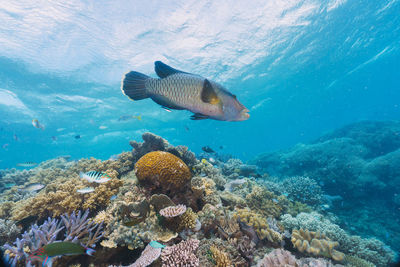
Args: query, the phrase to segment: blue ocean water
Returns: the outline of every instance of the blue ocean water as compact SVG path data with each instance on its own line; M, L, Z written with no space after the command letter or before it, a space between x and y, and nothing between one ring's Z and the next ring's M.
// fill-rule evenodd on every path
M107 159L111 156L132 149L129 140L141 141L143 132L151 132L161 136L174 145L184 145L197 154L202 153L201 147L209 146L221 154L228 154L246 161L254 159L258 154L288 149L299 143L310 143L329 132L359 121L395 121L400 119L400 1L295 0L291 1L257 1L238 3L234 1L141 1L88 1L54 1L50 2L12 1L0 4L0 169L13 168L20 162L39 162L63 155L70 155L73 160L88 157ZM169 113L151 100L131 101L120 91L122 75L133 69L156 78L153 65L157 59L181 70L202 75L223 84L250 110L250 119L246 121L230 122L211 120L191 121L189 111L174 110ZM32 125L32 119L37 119L46 129L39 129ZM119 118L126 115L139 116L125 121ZM399 216L399 206L395 206L393 216ZM393 231L386 235L396 235Z

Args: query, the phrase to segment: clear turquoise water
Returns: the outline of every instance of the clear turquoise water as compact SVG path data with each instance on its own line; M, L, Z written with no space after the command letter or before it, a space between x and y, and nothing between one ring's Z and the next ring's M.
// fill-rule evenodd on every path
M16 1L0 5L0 144L6 148L0 148L0 168L11 168L18 162L39 161L66 154L78 158L91 156L102 158L130 149L128 140L139 139L142 132L151 131L168 139L171 143L187 145L197 153L204 144L213 147L224 146L224 151L248 160L259 153L288 147L299 142L307 142L330 130L355 121L399 119L400 85L398 71L400 67L400 1L289 1L285 3L269 3L259 2L232 5L202 1L168 1L162 4L156 3L139 4L126 1L90 4L76 1L66 4ZM245 122L189 121L190 113L185 111L166 112L150 100L131 102L120 91L120 79L127 70L136 70L154 76L153 64L154 60L161 60L183 70L200 74L220 82L237 95L240 101L250 109L251 119ZM141 115L142 121L119 122L118 118L124 114ZM46 127L44 131L34 128L30 122L36 117ZM78 140L73 137L78 134L82 137ZM16 133L18 142L12 137ZM107 129L99 129L103 124Z

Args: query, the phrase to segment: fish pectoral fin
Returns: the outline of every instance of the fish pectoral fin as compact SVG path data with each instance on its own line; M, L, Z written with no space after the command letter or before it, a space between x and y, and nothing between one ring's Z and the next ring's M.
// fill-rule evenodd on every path
M160 105L164 108L171 109L181 110L185 109L173 103L167 98L165 96L157 95L153 95L149 97L155 102Z
M201 98L203 102L215 105L219 103L220 103L220 99L212 86L212 84L206 79L205 78L203 85L202 91L201 94Z
M184 72L173 68L160 61L156 61L155 64L155 71L157 75L161 78L164 78L171 75L179 73L189 74L191 73Z
M207 119L210 117L208 116L200 113L196 113L194 114L189 118L192 120L202 120Z

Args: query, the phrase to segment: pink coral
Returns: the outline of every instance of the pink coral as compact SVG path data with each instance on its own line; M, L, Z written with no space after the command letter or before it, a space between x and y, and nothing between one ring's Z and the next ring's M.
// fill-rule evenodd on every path
M161 254L162 263L162 267L199 267L199 260L195 253L199 245L199 240L195 239L190 239L186 241L183 241L178 244L164 248Z
M278 267L282 266L293 267L297 267L299 266L296 259L290 252L283 249L274 249L274 250L267 254L262 260L258 262L257 267Z
M155 248L148 244L141 254L141 256L132 264L126 267L144 267L148 266L154 261L160 257L161 253L161 248Z
M169 218L171 218L179 216L186 212L186 206L182 204L174 206L171 206L167 207L160 210L159 213L163 216Z

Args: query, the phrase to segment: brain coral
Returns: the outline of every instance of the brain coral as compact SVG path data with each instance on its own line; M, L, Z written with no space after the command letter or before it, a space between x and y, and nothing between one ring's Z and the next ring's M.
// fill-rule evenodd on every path
M143 182L149 183L164 190L178 189L183 186L189 181L191 177L191 173L187 165L180 159L172 154L168 152L160 151L155 151L146 154L137 161L135 165L135 169L136 175L139 180Z

